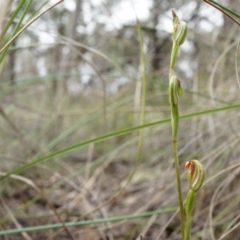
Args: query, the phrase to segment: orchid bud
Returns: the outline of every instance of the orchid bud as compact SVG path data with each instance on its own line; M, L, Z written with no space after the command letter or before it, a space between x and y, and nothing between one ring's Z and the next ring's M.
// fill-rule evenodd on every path
M179 100L182 95L182 91L183 93L181 86L181 80L177 78L177 75L176 77L175 75L170 78L169 91L169 100L171 105L176 105L174 106L178 105Z
M193 192L197 192L201 187L203 183L205 175L205 171L202 164L197 160L189 160L185 165L185 166L188 170L188 180L190 187Z
M183 44L186 38L187 32L187 26L186 22L180 20L174 11L172 11L173 21L173 25L174 29L173 32L173 41L179 46Z

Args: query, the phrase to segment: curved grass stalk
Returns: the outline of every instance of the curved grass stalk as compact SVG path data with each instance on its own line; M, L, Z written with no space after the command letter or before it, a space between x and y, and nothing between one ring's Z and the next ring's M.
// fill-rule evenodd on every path
M240 14L237 13L231 9L227 7L226 7L219 3L213 0L204 0L204 2L209 3L210 2L215 5L219 7L225 11L231 14L240 19Z
M240 26L240 22L238 21L233 17L231 16L233 15L237 17L238 19L240 16L231 10L216 2L211 0L202 0L206 3L210 5L218 10L227 16L233 21Z
M140 59L140 67L141 87L141 107L140 124L143 125L145 121L145 117L146 99L146 62L144 49L142 31L141 32L141 27L138 20L137 21L137 32L139 41ZM137 151L133 168L130 173L126 181L126 183L122 190L124 190L128 185L131 181L136 171L139 164L139 161L141 157L143 141L143 129L140 129L139 132L138 136Z

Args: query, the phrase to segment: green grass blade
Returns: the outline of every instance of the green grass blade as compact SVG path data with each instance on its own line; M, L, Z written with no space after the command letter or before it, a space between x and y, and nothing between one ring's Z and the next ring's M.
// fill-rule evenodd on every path
M23 13L14 30L9 39L13 37L19 30L21 27L23 21L26 15L29 11L30 8L32 4L32 0L30 0ZM9 49L10 45L4 50L5 51L1 54L0 59L0 63L2 63L5 58L6 55Z
M217 2L213 0L209 0L209 2L210 2L221 8L227 12L231 14L240 19L240 15L235 12L232 10L228 8Z
M174 207L172 208L167 208L155 211L144 212L142 213L131 215L120 216L102 219L89 220L83 221L73 222L65 223L66 227L76 227L90 225L100 224L110 222L114 222L127 220L134 219L149 217L155 215L159 215L165 213L173 212L177 210L176 206L174 209ZM55 224L41 225L32 227L28 227L19 229L12 229L0 231L0 236L4 236L14 234L26 232L33 232L46 230L53 229L58 229L63 227L62 223L57 223Z
M17 174L25 170L26 170L35 165L46 161L57 156L71 152L79 148L89 144L91 143L98 142L118 136L126 134L140 129L166 123L168 123L172 120L169 118L167 118L162 120L149 123L125 129L120 130L103 135L96 138L87 140L68 147L55 152L46 156L36 159L31 162L25 164L16 168L11 171L10 171L4 176L0 178L0 180L2 180L8 177L13 174ZM221 112L240 108L240 104L236 104L238 105L232 105L224 107L211 109L192 113L184 115L181 116L180 119L185 119L203 115L212 114L217 112Z
M0 37L0 43L6 34L9 28L12 24L17 15L22 8L26 1L27 0L22 0L18 5L14 12L12 14L8 22L7 23L7 24L3 30Z

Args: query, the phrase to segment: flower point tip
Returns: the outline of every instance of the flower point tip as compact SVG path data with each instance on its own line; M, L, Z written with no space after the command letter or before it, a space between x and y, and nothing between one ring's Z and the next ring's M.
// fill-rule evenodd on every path
M176 12L175 14L174 10L172 10L172 16L173 18L177 17Z

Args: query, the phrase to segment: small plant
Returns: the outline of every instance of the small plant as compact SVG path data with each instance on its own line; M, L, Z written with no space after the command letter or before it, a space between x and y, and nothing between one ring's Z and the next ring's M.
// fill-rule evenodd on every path
M178 104L183 92L181 86L181 81L174 72L174 68L179 51L180 47L184 42L186 38L187 32L187 24L183 21L180 20L174 11L172 11L173 21L173 44L172 48L170 65L169 74L169 100L171 107L172 138L173 153L175 165L177 184L179 204L181 221L181 225L182 239L186 240L190 239L191 226L192 218L192 213L196 199L197 193L201 187L204 180L204 169L201 163L196 160L192 160L186 163L186 168L189 169L188 178L190 189L187 196L185 204L185 210L184 207L182 193L179 162L178 155L178 138L179 116L179 111Z
M179 110L178 105L180 98L182 95L181 81L174 73L174 69L176 61L179 51L180 47L184 42L186 38L187 32L187 27L186 23L180 20L174 11L172 11L173 21L173 44L172 48L170 65L169 74L169 100L171 107L171 113L172 135L172 141L173 153L175 165L176 176L177 182L178 195L180 211L181 221L181 225L182 239L184 239L185 219L184 208L183 203L181 183L180 176L180 170L178 156L178 137L179 115Z

